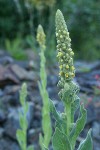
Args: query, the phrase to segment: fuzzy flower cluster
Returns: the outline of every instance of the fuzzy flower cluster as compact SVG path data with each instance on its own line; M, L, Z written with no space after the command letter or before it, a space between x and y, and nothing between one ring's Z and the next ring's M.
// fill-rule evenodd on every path
M40 47L41 47L41 45L44 50L45 48L46 37L43 29L41 25L39 25L37 31L37 38L36 36L37 40L38 44L39 42Z
M74 53L71 48L71 40L69 36L69 32L68 32L66 24L63 16L60 10L58 10L56 16L56 32L57 44L57 48L58 54L57 56L59 64L59 68L60 70L59 75L62 81L65 80L63 81L68 81L72 80L75 75L75 69L73 65L73 59Z

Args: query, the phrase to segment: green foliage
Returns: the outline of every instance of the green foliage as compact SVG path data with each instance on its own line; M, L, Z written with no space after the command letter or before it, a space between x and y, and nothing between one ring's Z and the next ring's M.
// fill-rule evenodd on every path
M56 150L62 150L60 149L67 150L74 150L75 148L76 141L80 133L84 128L86 121L87 114L85 109L83 105L79 105L79 97L77 96L78 90L79 92L79 87L72 81L74 76L72 76L71 72L72 70L72 73L76 73L70 68L73 68L73 58L72 56L73 52L71 48L70 39L66 24L65 23L64 18L60 10L58 10L56 14L56 29L57 45L58 55L57 55L59 63L60 69L60 80L58 84L58 85L61 89L59 95L64 105L65 109L64 108L64 113L60 114L57 112L52 102L50 102L50 109L53 114L56 121L55 130L52 141L53 143L53 149ZM83 150L87 149L91 150L93 149L92 145L92 141L90 132L89 132L86 139L81 143L80 144L78 150ZM75 111L79 108L80 113L78 118L75 123L74 119ZM66 70L65 68L66 66Z
M27 58L27 57L23 48L22 42L23 43L22 39L18 38L17 38L12 41L8 40L8 38L5 42L5 45L6 49L10 54L12 57L18 60L23 60Z
M37 51L36 46L35 39L32 35L28 35L26 38L26 42L28 46L29 47L34 51L36 52Z
M48 148L50 141L52 132L51 121L50 116L49 101L49 97L48 93L46 89L47 83L47 78L45 66L45 62L46 62L44 53L45 51L46 46L45 45L45 34L41 25L38 26L37 35L37 40L40 46L40 62L41 60L40 65L40 76L41 82L39 82L39 88L43 103L42 114L42 127L44 136L43 137L41 133L39 141L40 143L41 149L43 150L46 148L44 147Z
M71 146L69 141L66 135L61 132L57 127L55 130L55 132L53 136L53 146L54 150L71 150Z
M100 31L100 27L98 23L98 21L100 18L99 12L99 8L100 2L98 1L90 0L92 1L86 0L78 0L80 1L74 0L66 0L68 1L63 0L65 1L61 4L62 3L58 3L60 9L62 9L64 13L66 19L68 23L68 25L70 32L72 41L72 45L73 49L77 52L76 55L77 58L79 59L83 59L91 61L92 60L98 59L100 58L98 54L100 48L100 44L98 41L99 37L100 37L99 33ZM89 57L90 55L91 52L91 57Z
M33 150L33 146L29 146L27 149L27 130L28 126L27 115L29 108L28 102L26 102L27 91L27 87L25 83L24 83L21 88L20 95L20 102L23 110L21 111L23 112L19 112L19 119L20 129L18 129L16 134L17 138L18 141L20 146L21 150Z
M95 86L93 88L94 92L93 90L95 96L96 96L100 95L100 87L98 86L99 87ZM98 82L99 82L99 81L98 80Z
M85 140L81 142L79 147L78 150L89 150L93 149L93 147L91 143L92 143L91 135L91 131L90 129Z
M60 8L64 13L66 20L68 23L69 30L71 35L73 49L77 52L75 57L79 59L83 59L91 61L91 60L95 60L100 58L99 52L100 46L99 38L100 36L99 34L100 30L99 21L97 20L100 20L99 9L100 2L99 1L89 0L65 0L61 1L57 0L21 0L17 1L13 0L1 0L0 3L0 38L1 44L5 42L3 41L8 38L9 39L14 39L18 34L26 37L26 35L33 34L34 34L35 36L37 24L38 25L40 21L41 23L45 29L47 36L47 42L48 44L47 49L50 49L48 53L46 53L46 55L50 60L52 62L52 57L54 62L55 58L55 49L54 32L54 28L53 24L54 20L54 15L57 8ZM91 52L91 56L90 58L90 54Z

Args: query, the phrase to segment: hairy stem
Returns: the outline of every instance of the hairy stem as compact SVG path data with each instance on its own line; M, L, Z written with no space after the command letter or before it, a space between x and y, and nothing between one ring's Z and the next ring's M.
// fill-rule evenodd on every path
M67 104L65 106L65 112L67 116L67 135L69 136L71 124L71 103Z

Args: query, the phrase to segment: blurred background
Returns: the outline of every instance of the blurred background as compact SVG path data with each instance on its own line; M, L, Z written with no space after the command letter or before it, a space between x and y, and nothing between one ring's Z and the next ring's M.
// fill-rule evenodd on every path
M90 61L99 59L100 57L99 51L100 47L100 41L99 43L100 33L100 1L98 0L62 0L64 1L56 0L0 0L0 46L9 49L7 43L13 41L17 41L20 37L20 43L26 48L30 46L28 41L31 39L33 43L34 48L36 43L35 38L37 26L41 23L44 28L45 32L47 36L47 48L49 52L48 57L53 57L55 52L55 13L58 8L61 9L65 17L72 41L72 47L73 49L76 53L75 58L76 56L76 59L86 60Z
M19 101L19 90L22 83L26 81L28 88L28 94L27 99L30 105L29 116L28 140L28 144L34 144L35 150L39 150L38 140L39 134L41 131L41 111L42 101L40 96L37 82L39 79L39 61L39 48L36 39L36 35L38 24L40 24L43 26L46 36L46 51L45 53L47 61L46 65L46 69L48 76L47 78L48 82L47 88L50 98L53 99L58 111L63 112L63 106L61 101L59 101L58 92L59 91L56 86L58 81L58 66L56 58L56 49L55 26L55 14L57 9L60 9L64 15L72 41L72 48L75 53L75 60L76 74L75 81L79 84L80 88L80 94L81 103L84 103L88 113L86 126L84 130L77 141L77 145L84 139L86 135L89 128L92 128L92 134L94 145L94 150L100 150L100 0L34 0L0 0L0 150L20 150L16 138L16 130L19 128L18 113L21 109Z

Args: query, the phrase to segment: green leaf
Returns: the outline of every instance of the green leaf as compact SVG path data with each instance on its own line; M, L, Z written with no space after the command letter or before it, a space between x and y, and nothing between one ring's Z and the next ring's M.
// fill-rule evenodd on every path
M61 132L58 128L56 128L55 133L54 132L52 143L53 141L53 149L56 150L71 150L71 147L68 139L66 135Z
M90 129L85 140L80 143L78 150L93 150L93 145L91 135L91 129Z
M43 137L41 133L40 132L39 139L39 143L42 150L43 148Z
M42 146L43 144L42 150L48 150L48 148L46 148L46 147L43 143Z
M55 107L52 101L50 99L50 111L54 116L55 119L57 119L55 120L59 122L61 119L61 118L58 112L57 112Z
M16 135L18 141L21 148L23 148L24 142L24 138L25 140L24 134L22 130L18 129Z
M71 119L73 123L74 121L74 115L79 106L79 97L76 95L74 102L71 104Z
M20 127L23 129L24 123L23 115L20 113L19 116Z
M29 145L31 146L28 146L27 150L34 150L34 149L33 145Z
M55 107L52 101L50 99L50 110L52 114L53 114L56 121L56 127L58 127L60 131L63 131L61 132L66 133L66 128L67 124L66 123L66 119L59 115L59 113L57 112Z
M39 142L41 149L42 150L48 150L44 144L43 140L44 142L44 140L42 135L40 133L39 138Z
M52 132L51 121L49 113L46 112L44 115L42 112L42 115L44 119L42 119L42 123L43 133L45 133L44 136L44 144L47 148L50 142ZM47 123L46 124L46 122L47 122ZM48 131L48 129L49 129L49 130Z
M27 101L24 106L24 110L26 114L27 113L29 109L29 105Z
M40 82L38 82L39 89L42 99L43 97L42 86Z
M86 110L85 110L83 105L81 105L80 109L81 113L80 116L77 121L75 125L74 125L70 135L70 139L72 142L72 144L73 148L74 148L77 138L78 137L80 133L83 129L85 125L87 116Z
M22 106L24 106L26 97L27 95L27 87L26 83L23 83L22 88L21 86L20 97L20 101Z

